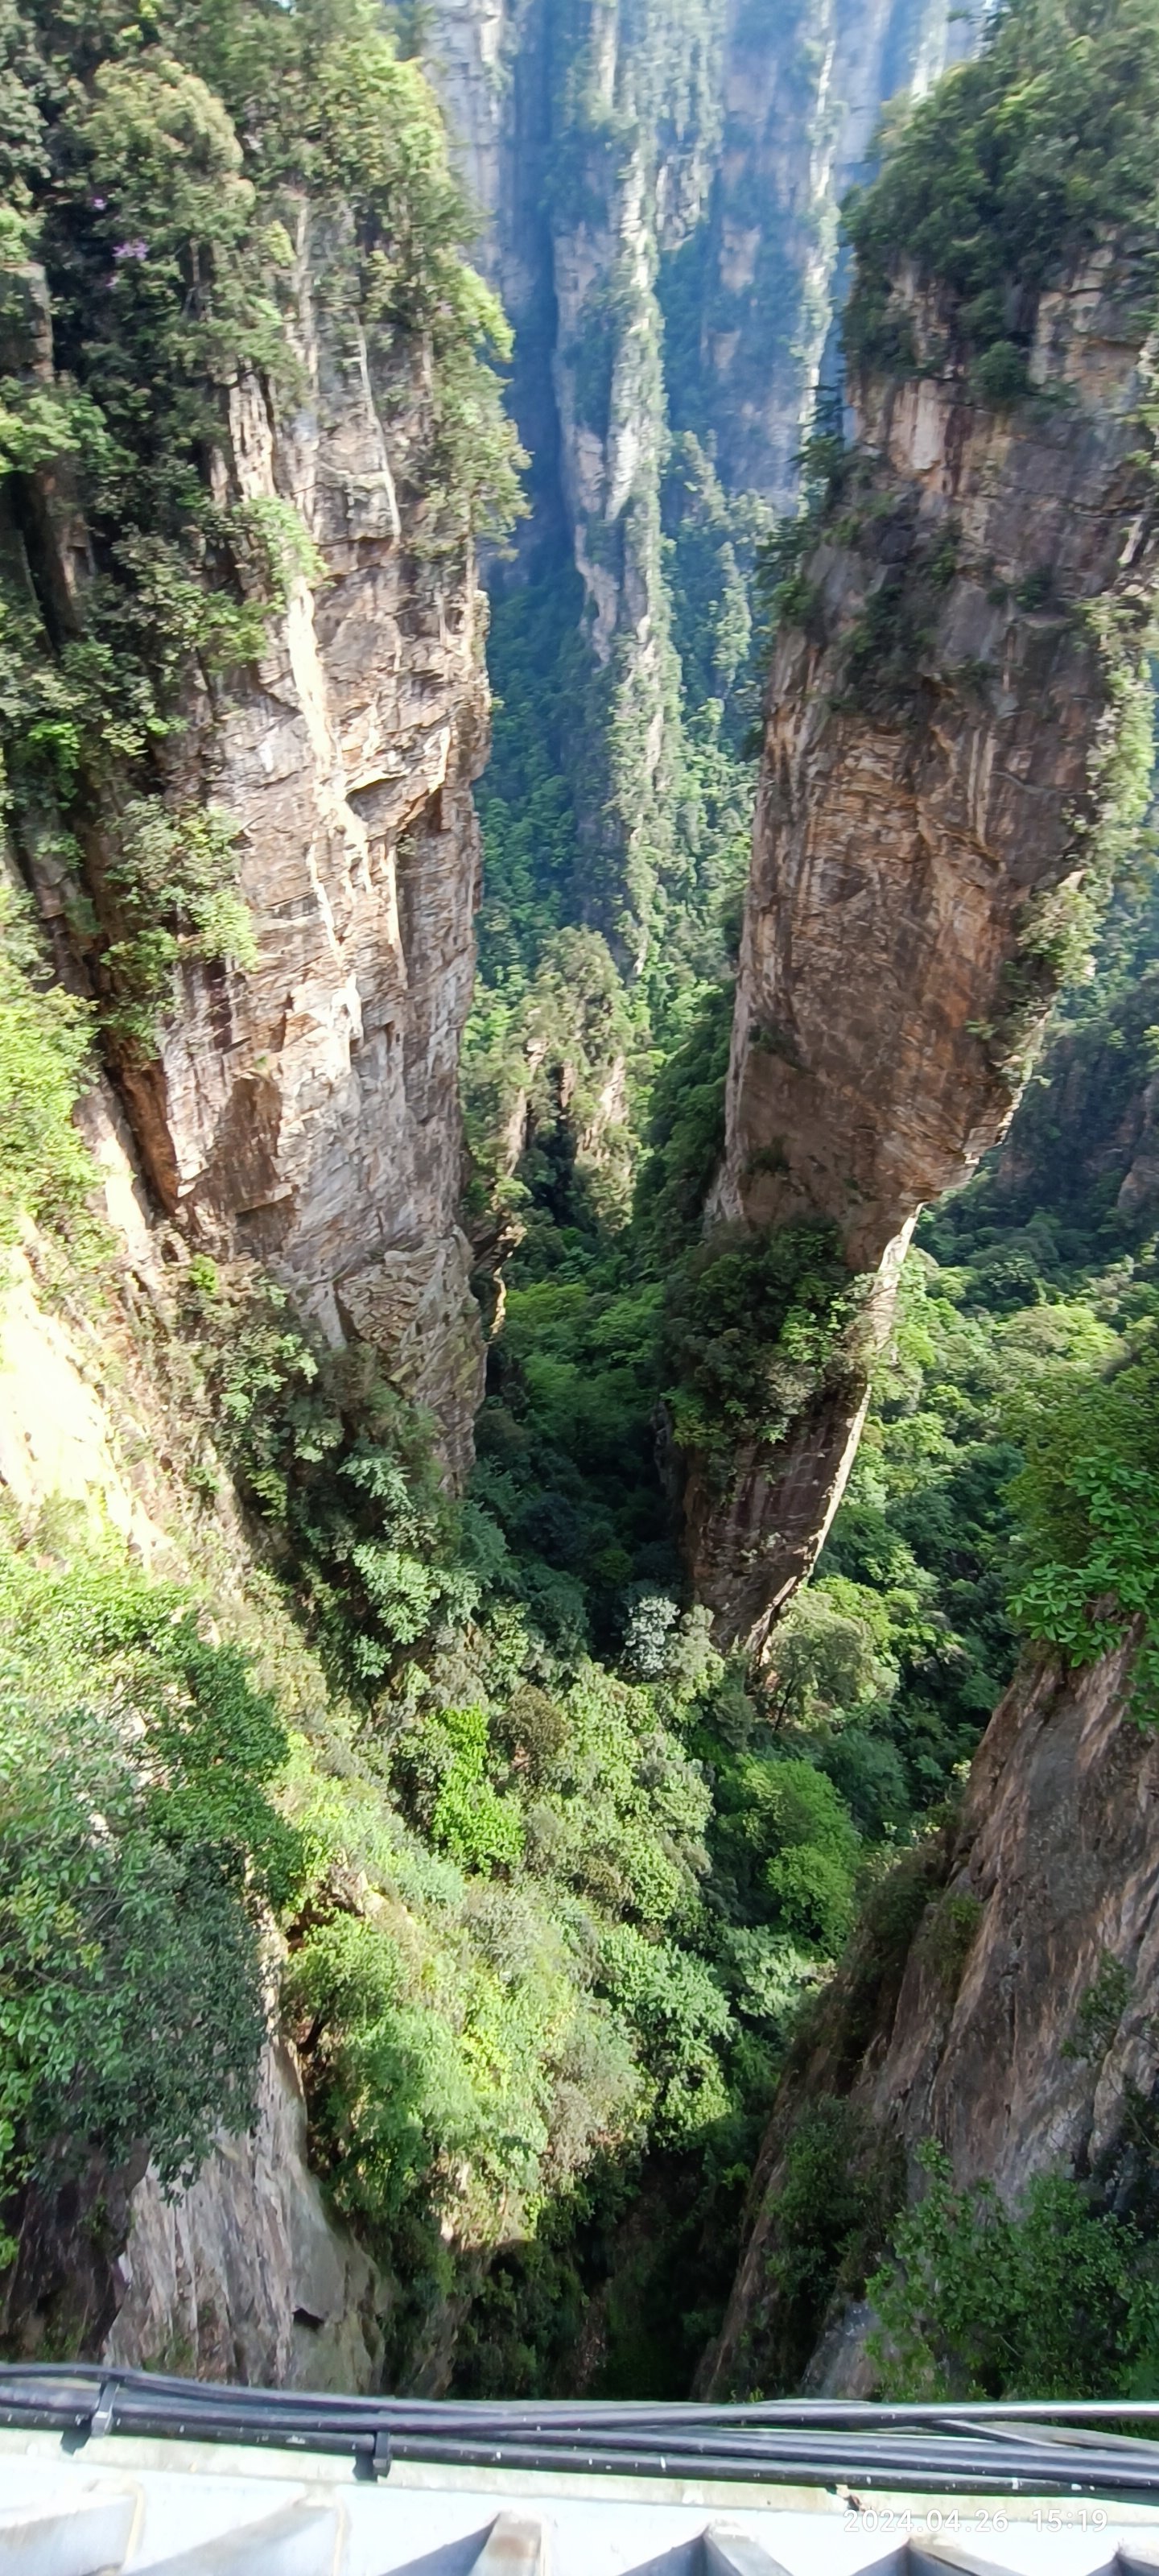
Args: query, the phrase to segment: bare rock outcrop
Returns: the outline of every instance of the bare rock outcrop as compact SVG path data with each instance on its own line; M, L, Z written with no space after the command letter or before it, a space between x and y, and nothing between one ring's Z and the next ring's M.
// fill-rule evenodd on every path
M242 386L233 404L231 469L245 499L278 493L295 500L325 568L319 585L300 584L252 686L214 727L212 793L242 824L241 888L259 929L260 965L243 979L195 975L165 1045L155 1096L163 1133L151 1160L161 1191L190 1213L199 1236L273 1261L335 1339L342 1282L355 1274L365 1287L377 1261L438 1264L446 1293L428 1316L422 1395L434 1410L451 1470L464 1472L482 1381L482 1334L467 1284L467 1249L455 1225L461 1177L457 1058L473 977L480 848L469 786L485 759L488 735L483 615L469 548L450 559L426 557L402 522L382 415L386 406L348 312L330 321L326 270L332 247L303 214L299 250L299 341L307 363L307 400L283 425L254 386ZM397 1352L390 1299L376 1301L377 1337L390 1363Z
M960 1814L938 1843L908 1863L910 1931L890 1961L883 1916L841 1970L784 2081L753 2184L754 2221L706 2382L718 2392L761 2372L760 2355L784 2330L769 2266L790 2139L801 2112L822 2098L846 2100L855 2119L861 2157L890 2155L905 2189L921 2188L915 2150L932 2136L947 2150L959 2185L987 2178L1009 2206L1037 2173L1062 2170L1092 2181L1108 2202L1128 2207L1139 2178L1130 2107L1150 2104L1159 2083L1159 2039L1151 2007L1159 1958L1159 1857L1155 1836L1159 1742L1131 1719L1133 1637L1085 1671L1069 1675L1053 1657L1021 1671L999 1705L976 1754ZM849 2394L869 2384L864 2338L872 2321L862 2302L832 2312L808 2384Z
M284 2042L271 2041L262 2056L256 2126L250 2134L221 2139L188 2189L167 2200L151 2168L131 2191L127 2243L114 2264L122 2301L100 2357L123 2366L163 2368L205 2380L360 2391L379 2384L385 2288L366 2253L330 2219L306 2159L306 2109L296 2064Z
M857 445L797 578L773 658L728 1087L726 1152L710 1214L753 1231L817 1220L834 1229L852 1271L874 1283L867 1328L778 1452L741 1447L724 1490L694 1472L689 1485L689 1551L698 1593L712 1605L722 1636L761 1641L779 1606L813 1561L849 1468L872 1348L889 1322L893 1281L917 1210L965 1177L1006 1128L1067 956L1081 936L1131 804L1128 737L1159 564L1159 508L1139 415L1150 363L1129 261L1106 248L1039 305L1027 397L997 407L980 400L954 341L954 316L903 276L895 292L917 344L914 370L860 386Z

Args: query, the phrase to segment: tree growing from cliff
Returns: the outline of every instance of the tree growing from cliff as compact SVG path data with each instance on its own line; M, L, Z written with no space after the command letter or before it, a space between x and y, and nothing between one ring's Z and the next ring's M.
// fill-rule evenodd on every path
M1127 228L1141 253L1140 289L1153 298L1159 290L1153 239L1159 214L1155 137L1159 122L1159 13L1153 0L1006 0L988 18L978 56L948 72L927 99L895 115L886 132L887 151L881 176L847 203L844 220L858 263L842 326L847 353L855 363L902 365L913 362L908 343L889 306L898 259L911 261L921 280L950 290L954 330L976 358L977 388L983 399L1002 405L1027 390L1026 355L1038 294L1112 230Z

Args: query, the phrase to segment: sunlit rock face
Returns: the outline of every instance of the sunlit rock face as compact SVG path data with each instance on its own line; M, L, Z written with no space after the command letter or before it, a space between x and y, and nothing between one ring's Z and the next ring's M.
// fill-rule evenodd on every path
M489 706L484 657L485 613L469 544L448 548L407 468L422 436L426 390L412 358L379 382L344 277L344 228L299 204L291 335L302 372L296 409L278 411L266 386L244 375L234 388L212 479L222 499L294 502L317 551L317 569L296 580L259 663L224 686L192 680L166 782L175 801L221 809L237 827L238 881L258 939L258 963L244 972L187 964L154 1061L125 1063L119 1076L143 1161L162 1204L195 1246L219 1256L250 1255L275 1271L333 1342L342 1338L342 1283L400 1382L431 1408L452 1480L467 1472L482 1378L483 1342L456 1215L462 1179L457 1057L473 979L480 848L470 788L487 755ZM44 522L45 584L74 582L77 530L59 515ZM423 1354L415 1360L412 1306L392 1292L402 1272L424 1275ZM64 911L67 896L46 873L37 890L45 917ZM28 343L26 371L51 372L51 324L46 345ZM93 818L96 872L103 836L115 850L116 816Z
M728 1090L726 1152L710 1215L755 1230L819 1219L835 1227L852 1271L876 1283L849 1363L776 1453L740 1451L727 1491L711 1491L695 1467L689 1488L689 1547L698 1593L713 1606L722 1635L758 1641L819 1548L849 1467L872 1354L889 1323L893 1284L916 1211L965 1177L1005 1129L1023 1082L1117 810L1131 704L1156 578L1156 508L1136 420L1147 363L1130 274L1107 251L1040 304L1031 368L1036 395L999 410L976 400L939 306L901 279L922 372L857 388L858 450L801 574L771 669Z

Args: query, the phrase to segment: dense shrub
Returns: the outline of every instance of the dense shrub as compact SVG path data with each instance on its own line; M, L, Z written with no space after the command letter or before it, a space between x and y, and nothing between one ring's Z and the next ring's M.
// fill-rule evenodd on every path
M287 1744L271 1702L256 1690L236 1649L207 1642L187 1594L94 1561L61 1570L34 1549L0 1548L0 1673L6 1713L0 1759L0 2196L7 2198L27 2175L54 2175L95 2146L113 2163L144 2143L168 2185L194 2172L217 2125L246 2126L265 2021L256 1921L260 1901L286 1901L303 1863L299 1838L273 1810L266 1792Z
M94 1181L91 1163L72 1120L72 1110L82 1081L90 1034L84 1005L46 982L32 935L22 921L12 893L0 887L0 1249L15 1238L22 1215L42 1225L61 1227L81 1211Z
M1029 2184L1020 2209L1011 2213L986 2181L959 2191L944 2152L931 2143L922 2153L927 2179L923 2197L899 2222L894 2241L895 2265L880 2270L868 2286L881 2321L873 2346L884 2392L892 2397L1075 2398L1151 2394L1159 2361L1159 2284L1153 2260L1132 2223L1098 2211L1080 2186L1062 2175L1039 2175Z
M834 1228L797 1224L754 1234L721 1227L685 1255L670 1273L665 1320L666 1360L672 1375L669 1398L676 1439L722 1472L740 1444L775 1445L821 1390L853 1311L852 1283Z
M1142 1643L1135 1667L1135 1708L1152 1722L1159 1716L1159 1366L1152 1327L1134 1350L1119 1348L1107 1366L1033 1390L1020 1409L1027 1461L1012 1491L1023 1529L1023 1577L1012 1607L1027 1634L1059 1649L1075 1666L1089 1663L1121 1639L1134 1619L1142 1624Z

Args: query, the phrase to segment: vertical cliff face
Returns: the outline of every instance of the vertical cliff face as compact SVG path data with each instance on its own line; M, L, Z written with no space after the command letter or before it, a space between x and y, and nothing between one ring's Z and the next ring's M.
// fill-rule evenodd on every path
M959 1818L914 1874L908 1889L909 1933L896 1903L892 1960L882 1918L844 1966L786 2075L753 2184L754 2224L705 2382L721 2395L783 2372L795 2329L777 2284L778 2209L796 2124L822 2101L845 2103L845 2135L854 2165L890 2174L891 2196L921 2185L915 2151L933 2136L946 2150L959 2185L987 2178L1010 2206L1036 2174L1064 2169L1089 2182L1102 2200L1126 2211L1146 2178L1130 2107L1152 2103L1159 2067L1151 2009L1159 1920L1152 1824L1159 1774L1155 1738L1131 1721L1131 1639L1076 1677L1051 1660L1021 1674L1000 1704L976 1756ZM836 2295L827 2314L823 2301L792 2360L798 2369L821 2334L807 2384L833 2393L867 2393L875 2375L865 2347L872 2320L863 2302Z
M968 50L973 34L968 11L950 21L946 7L900 8L884 0L829 0L826 6L765 12L745 0L729 0L724 46L723 135L702 254L700 339L701 397L722 480L729 490L754 489L786 509L796 496L799 450L831 321L839 202L866 161L882 103L905 90L921 94L946 64Z
M100 2358L127 2368L163 2368L205 2380L360 2391L379 2384L385 2288L366 2254L331 2218L307 2162L306 2109L296 2063L284 2043L272 2040L262 2057L255 2128L247 2136L222 2139L188 2189L168 2199L151 2171L132 2190L125 2247L112 2266L119 2306Z
M532 465L533 520L519 547L525 566L566 547L581 575L592 676L578 795L586 858L576 915L609 932L623 963L638 970L661 931L664 886L696 870L681 824L682 690L679 577L664 549L687 509L688 476L672 453L672 433L697 441L691 479L703 487L700 524L720 518L729 542L751 539L751 513L727 527L728 503L789 503L831 313L838 198L862 159L881 101L895 89L923 84L948 55L946 12L937 0L916 12L876 1L767 13L731 0L685 0L680 10L629 9L616 0L521 0L508 8L438 0L426 41L465 177L484 215L480 254L517 327L512 396Z
M254 667L223 690L191 678L165 781L170 806L227 812L257 951L245 969L186 962L154 1055L126 1054L119 1075L146 1167L163 1205L209 1253L252 1255L278 1272L333 1342L352 1330L380 1348L403 1391L432 1410L452 1477L466 1472L481 1384L483 1343L456 1216L460 1187L458 1048L470 997L480 857L470 787L486 756L488 721L483 614L470 547L432 548L429 513L406 479L424 395L378 373L349 295L344 225L298 201L291 331L301 375L294 405L244 373L229 392L228 432L212 466L220 500L257 509L292 503L317 552L308 578L299 575ZM51 519L36 536L12 531L42 589L70 573ZM29 863L47 917L77 916L67 877L33 845ZM97 881L118 847L115 816L100 822L88 860ZM23 332L26 377L51 382L51 357Z
M301 331L310 388L302 410L283 426L251 385L233 403L231 464L244 498L279 492L294 500L320 552L322 579L299 587L253 683L204 744L214 791L242 823L240 884L259 933L260 963L234 990L197 975L164 1050L155 1091L162 1125L153 1168L205 1241L234 1243L278 1265L335 1339L345 1324L382 1348L406 1391L434 1409L455 1472L466 1466L481 1369L481 1334L468 1291L465 1247L454 1222L461 1180L456 1065L473 972L472 919L478 895L478 842L469 786L487 754L487 696L479 597L469 556L452 563L423 561L420 527L403 527L366 347L345 316L327 331L327 249L303 229Z
M1105 250L1039 304L1027 397L998 410L980 399L952 350L952 315L903 280L897 292L916 342L914 373L866 381L858 395L858 443L786 600L771 675L728 1091L726 1154L711 1213L752 1233L820 1220L870 1290L862 1323L836 1349L824 1384L778 1448L742 1445L725 1480L694 1469L687 1495L693 1577L726 1634L755 1642L815 1556L849 1468L872 1350L888 1321L894 1280L916 1211L966 1175L1006 1127L1051 997L1094 901L1124 814L1143 647L1159 561L1154 487L1139 441L1146 358L1131 269Z

